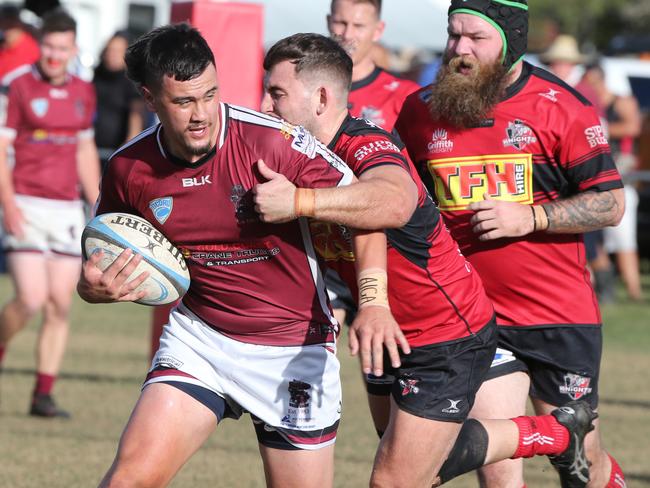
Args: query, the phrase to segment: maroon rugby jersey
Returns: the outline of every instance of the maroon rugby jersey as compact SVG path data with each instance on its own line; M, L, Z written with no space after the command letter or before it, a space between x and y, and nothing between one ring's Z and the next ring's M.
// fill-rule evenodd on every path
M394 316L412 346L419 346L462 338L482 328L492 317L494 312L479 277L462 255L445 226L436 207L409 160L401 142L383 130L363 120L348 117L329 146L358 175L374 167L388 164L402 166L413 176L418 188L418 205L409 222L403 228L386 230L388 242L388 289L390 306ZM349 286L357 297L356 279L350 234L346 228L336 224L312 221L311 226L314 243L318 252Z
M399 78L378 67L369 75L363 79L352 83L348 99L348 108L353 116L369 120L388 131L392 130L405 98L411 93L416 91L420 87L416 83Z
M507 90L506 99L497 105L490 116L477 128L461 131L442 123L433 123L425 106L429 91L425 88L409 96L395 125L420 173L437 201L444 218L461 249L479 272L496 309L499 325L533 326L601 323L600 313L585 265L584 245L581 234L554 234L541 232L522 237L480 242L468 221L474 213L466 209L470 203L482 200L484 193L495 199L528 205L544 203L586 191L604 191L623 187L610 155L609 147L595 110L580 94L546 71L524 63L522 77Z
M63 85L53 85L43 79L36 65L20 67L3 78L3 91L7 92L6 120L0 124L0 133L13 139L16 163L12 174L14 190L18 194L61 200L78 200L80 196L80 186L77 170L77 145L80 137L93 138L92 124L96 103L93 85L70 74Z
M192 285L182 301L186 306L216 330L240 341L268 345L300 345L332 342L337 325L330 312L320 268L310 237L307 221L301 218L285 224L264 224L255 212L251 189L263 180L255 166L260 158L272 169L283 174L299 187L329 187L351 183L353 175L348 167L301 127L293 127L274 118L243 108L220 104L220 132L215 150L195 164L185 163L168 154L163 145L160 125L151 128L118 150L112 157L102 181L97 213L118 212L134 213L147 219L184 253L190 272Z

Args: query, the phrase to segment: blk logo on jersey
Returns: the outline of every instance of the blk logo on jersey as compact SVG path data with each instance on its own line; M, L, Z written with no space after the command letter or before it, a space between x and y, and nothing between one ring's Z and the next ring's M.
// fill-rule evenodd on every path
M590 386L590 378L576 374L568 373L564 377L564 385L560 385L559 388L560 393L568 395L572 400L577 400L591 393L592 389Z
M454 144L452 140L448 140L448 134L446 130L441 128L438 128L433 132L431 141L427 145L428 150L433 153L444 153L452 151Z
M535 143L537 140L531 128L519 119L509 123L506 132L507 137L503 141L504 147L514 147L519 150L522 150L530 144Z
M49 106L49 101L45 98L36 98L30 101L30 106L33 112L37 117L41 118L45 116L48 110Z
M164 224L171 214L173 207L173 197L163 197L152 200L149 204L149 207L152 211L155 218L161 225Z
M182 178L182 187L193 187L207 185L212 185L211 179L211 175L204 175L200 177Z
M445 211L464 210L473 202L482 201L485 193L492 199L528 204L533 203L532 180L532 154L505 154L503 155L488 155L460 158L449 158L429 160L427 164L434 183L434 187L440 210Z

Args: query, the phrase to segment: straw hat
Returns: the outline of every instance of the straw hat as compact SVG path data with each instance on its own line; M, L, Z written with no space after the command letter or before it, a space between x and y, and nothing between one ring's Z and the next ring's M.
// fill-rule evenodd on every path
M548 50L541 54L539 58L543 62L547 64L555 62L565 62L577 64L581 64L586 61L586 57L580 53L576 39L569 35L559 35L556 38L548 49Z

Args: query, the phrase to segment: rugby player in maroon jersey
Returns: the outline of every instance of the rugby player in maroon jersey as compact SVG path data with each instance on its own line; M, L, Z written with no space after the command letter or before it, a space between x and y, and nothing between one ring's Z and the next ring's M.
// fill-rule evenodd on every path
M549 415L490 421L466 420L475 395L491 363L496 345L494 314L477 273L471 268L448 233L437 210L398 139L365 120L351 118L345 105L353 65L345 52L332 40L316 34L297 34L277 42L264 57L265 81L264 111L307 126L354 170L359 180L358 189L384 185L386 181L414 184L418 190L417 207L403 227L387 229L388 247L388 296L391 310L410 343L411 353L403 355L400 368L382 368L382 330L371 321L355 322L350 327L350 348L353 355L360 351L363 371L367 375L368 391L376 397L371 406L377 430L382 436L372 475L371 486L427 487L488 463L513 456L552 455L567 460L579 459L585 467L588 462L581 456L582 440L591 426L592 413L585 402L574 403ZM314 199L311 227L318 252L354 287L352 270L354 257L344 225L363 227L382 226L382 216L396 205L391 195L370 201L345 189L300 189L282 175L262 165L262 173L270 181L255 188L256 207L266 221L283 223L295 218L294 200L296 192L311 192ZM375 411L382 401L390 416L389 420ZM366 298L360 289L359 303Z
M538 414L547 413L570 399L586 400L594 410L598 405L598 381L602 346L601 317L586 267L582 233L619 223L625 206L622 185L596 112L585 98L547 71L521 61L526 49L529 10L525 0L453 0L449 9L448 38L443 64L435 83L409 96L395 126L461 249L478 272L495 307L499 329L499 347L492 367L478 395L472 416L485 418L522 415L529 395ZM601 446L597 421L595 430L586 440L587 457L591 462L589 487L625 486L622 470ZM521 461L510 461L482 469L481 478L484 486L520 488L524 482ZM568 479L571 468L555 464L563 486L585 486L586 479L576 484Z
M191 277L191 286L179 305L170 314L139 399L121 439L115 460L100 486L165 486L224 418L237 418L247 411L253 419L268 486L313 488L333 485L333 448L341 410L341 392L335 339L339 328L331 313L322 279L322 271L304 218L280 226L263 223L254 209L252 189L263 180L260 165L284 172L298 185L308 188L348 185L354 178L349 168L302 127L294 127L258 112L220 102L215 62L207 43L196 30L181 24L157 28L130 45L126 55L127 75L139 85L148 108L156 112L161 121L117 150L110 160L102 181L96 213L125 212L143 216L184 253ZM129 279L142 257L127 249L103 273L95 266L102 253L89 256L78 285L79 296L90 302L132 301L143 295L135 289L148 274ZM385 270L386 242L382 233L364 232L355 236L355 249L361 253L360 276ZM367 309L377 309L371 316L392 330L391 338L408 350L408 344L386 308L368 304ZM296 206L308 210L313 204L307 197ZM367 293L380 298L380 290L371 283Z
M95 94L92 85L69 73L68 68L76 55L76 22L66 12L55 10L44 16L40 39L40 57L35 64L22 66L7 74L2 81L0 133L0 203L2 207L3 243L16 293L0 310L0 366L7 343L42 310L43 318L37 345L36 381L29 414L44 417L68 417L69 413L58 407L51 393L62 362L69 332L69 317L75 285L79 274L81 250L80 239L85 221L83 199L92 206L98 194L99 161L93 135L93 119L96 105ZM10 170L7 151L11 145L15 150L15 166Z

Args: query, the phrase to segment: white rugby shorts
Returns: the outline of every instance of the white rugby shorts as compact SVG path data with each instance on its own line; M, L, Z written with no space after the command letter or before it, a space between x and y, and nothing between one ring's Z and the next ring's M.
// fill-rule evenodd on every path
M246 411L262 421L295 447L310 450L319 449L334 443L341 409L340 367L334 345L280 346L266 346L242 342L229 338L210 327L182 304L170 312L169 324L164 327L159 348L152 362L149 378L142 387L155 382L186 382L211 390L223 398L237 418ZM155 377L150 373L161 367L172 368L167 370L157 370Z
M24 251L50 253L77 257L81 257L81 236L85 223L85 216L82 201L74 201L56 200L23 195L15 195L17 207L21 210L25 221L23 226L24 236L20 239L3 231L2 242L3 248L8 251Z
M625 211L620 223L614 227L606 227L603 229L604 241L604 248L608 253L612 253L637 250L637 212L639 201L639 197L636 189L628 184L624 186L625 204Z

